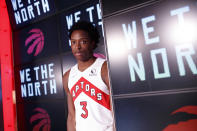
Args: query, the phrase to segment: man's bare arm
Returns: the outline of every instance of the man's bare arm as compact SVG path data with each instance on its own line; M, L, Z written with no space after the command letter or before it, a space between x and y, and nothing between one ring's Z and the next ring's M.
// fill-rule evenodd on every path
M67 125L67 131L76 131L75 115L75 109L73 101L72 96L70 93L69 89L68 88L68 78L70 71L70 70L66 72L63 77L63 85L66 92L67 98L68 110Z
M110 92L110 103L111 111L113 109L112 106L111 92L111 90L109 81L108 70L107 64L106 60L103 64L101 71L101 76L104 82L107 86ZM113 131L116 131L115 126L115 121L113 121ZM113 117L114 119L114 116Z
M107 62L105 61L102 66L101 72L101 76L104 82L107 86L110 92L110 87L108 73Z

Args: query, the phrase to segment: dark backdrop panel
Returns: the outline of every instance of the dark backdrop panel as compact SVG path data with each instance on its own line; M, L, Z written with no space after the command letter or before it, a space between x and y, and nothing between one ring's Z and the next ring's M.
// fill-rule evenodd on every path
M9 14L10 21L12 28L13 29L15 30L35 22L42 19L55 13L56 9L55 10L55 5L54 0L36 0L38 1L32 0L6 0L7 7Z
M67 11L60 14L59 17L60 25L59 27L61 35L61 46L62 52L66 52L71 50L69 42L68 33L68 31L74 23L80 20L84 20L92 22L97 28L99 30L101 38L100 37L100 41L96 50L96 52L100 52L103 54L105 54L105 52L102 28L101 11L99 3L99 1L97 0L93 1L90 1L83 4L79 6L74 7Z
M134 98L128 98L116 99L114 100L116 119L116 125L117 131L171 131L175 131L180 129L186 131L192 131L196 129L197 129L196 120L197 122L197 92L191 93L174 94L168 95L162 95L150 96Z
M34 24L23 29L18 31L14 32L13 39L14 59L14 61L15 65L19 65L27 63L32 61L36 59L44 58L45 57L52 56L59 53L58 36L57 23L57 19L56 17L52 17L48 19L39 23Z
M107 17L106 16L122 10L126 10L126 9L141 5L141 6L145 3L151 2L156 0L101 0L103 11L103 17Z
M63 100L51 100L53 101L44 102L40 102L32 103L28 102L20 103L17 104L17 108L18 130L23 131L30 131L34 130L39 131L41 130L46 131L66 131L66 119L67 117L65 113L65 109L64 105L65 101Z
M140 92L154 91L196 88L197 86L197 54L196 56L197 48L197 37L195 32L197 28L197 14L195 13L197 10L196 1L192 0L187 1L181 0L165 0L154 3L122 13L114 15L104 19L106 33L106 37L109 60L112 84L114 95L126 94ZM190 27L191 25L191 30L188 32L183 29L181 32L183 36L181 38L179 29L182 28L179 24L181 22L180 17L183 18L184 24L183 26ZM178 40L174 37L179 36ZM187 40L182 38L189 38ZM176 11L175 15L172 14ZM135 40L137 41L135 46Z
M89 0L82 0L84 1L78 0L56 0L55 3L56 1L56 6L59 11L66 10L67 10L74 7L78 6L88 1L91 1Z
M32 101L37 102L45 100L64 99L64 92L62 82L62 73L60 60L59 56L55 56L57 57L52 57L50 58L32 62L32 63L20 66L16 66L15 69L15 80L16 98L17 102L19 102Z
M2 98L2 91L1 78L1 66L0 69L0 131L3 131L4 130L4 126L3 115L3 111Z

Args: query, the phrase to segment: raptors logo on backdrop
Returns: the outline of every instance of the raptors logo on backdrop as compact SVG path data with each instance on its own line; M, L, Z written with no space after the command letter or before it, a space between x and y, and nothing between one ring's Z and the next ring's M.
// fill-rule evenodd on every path
M36 123L33 128L33 131L40 131L41 128L42 130L43 131L50 131L51 126L51 122L50 117L47 112L47 111L43 109L38 107L39 108L35 108L34 111L37 112L37 113L32 116L31 115L30 122L32 124Z
M184 113L189 114L195 116L196 116L196 118L193 118L186 121L179 121L179 122L175 124L171 124L166 127L163 131L195 131L197 130L197 106L185 106L183 107L178 109L171 113L173 115L175 115L179 113Z
M29 54L33 54L33 51L34 53L35 51L34 56L37 56L42 50L44 46L44 36L41 30L39 29L33 29L28 32L30 35L26 40L25 42L25 46L26 46L28 47L27 52Z

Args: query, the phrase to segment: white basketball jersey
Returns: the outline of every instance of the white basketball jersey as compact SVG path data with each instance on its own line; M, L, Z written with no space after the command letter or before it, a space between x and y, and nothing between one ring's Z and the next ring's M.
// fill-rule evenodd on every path
M75 66L71 68L68 80L68 87L72 96L73 96L73 101L75 106L76 124L76 130L79 131L113 131L113 121L112 114L110 106L110 98L109 91L106 85L103 81L101 75L101 69L103 64L105 60L100 58L97 58L95 62L89 67L84 71L82 72L78 70L78 65L75 65Z

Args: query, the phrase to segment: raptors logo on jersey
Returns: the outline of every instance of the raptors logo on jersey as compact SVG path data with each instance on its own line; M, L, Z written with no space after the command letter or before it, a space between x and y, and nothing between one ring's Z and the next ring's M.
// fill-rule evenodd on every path
M101 75L101 70L102 66L105 61L104 59L98 58L97 58L95 62L89 67L84 71L82 72L78 70L78 65L75 65L75 66L71 68L69 75L68 82L68 87L73 98L74 106L75 106L76 126L76 130L79 131L112 131L112 127L113 121L112 114L110 106L110 93L108 88L104 82L103 81Z

